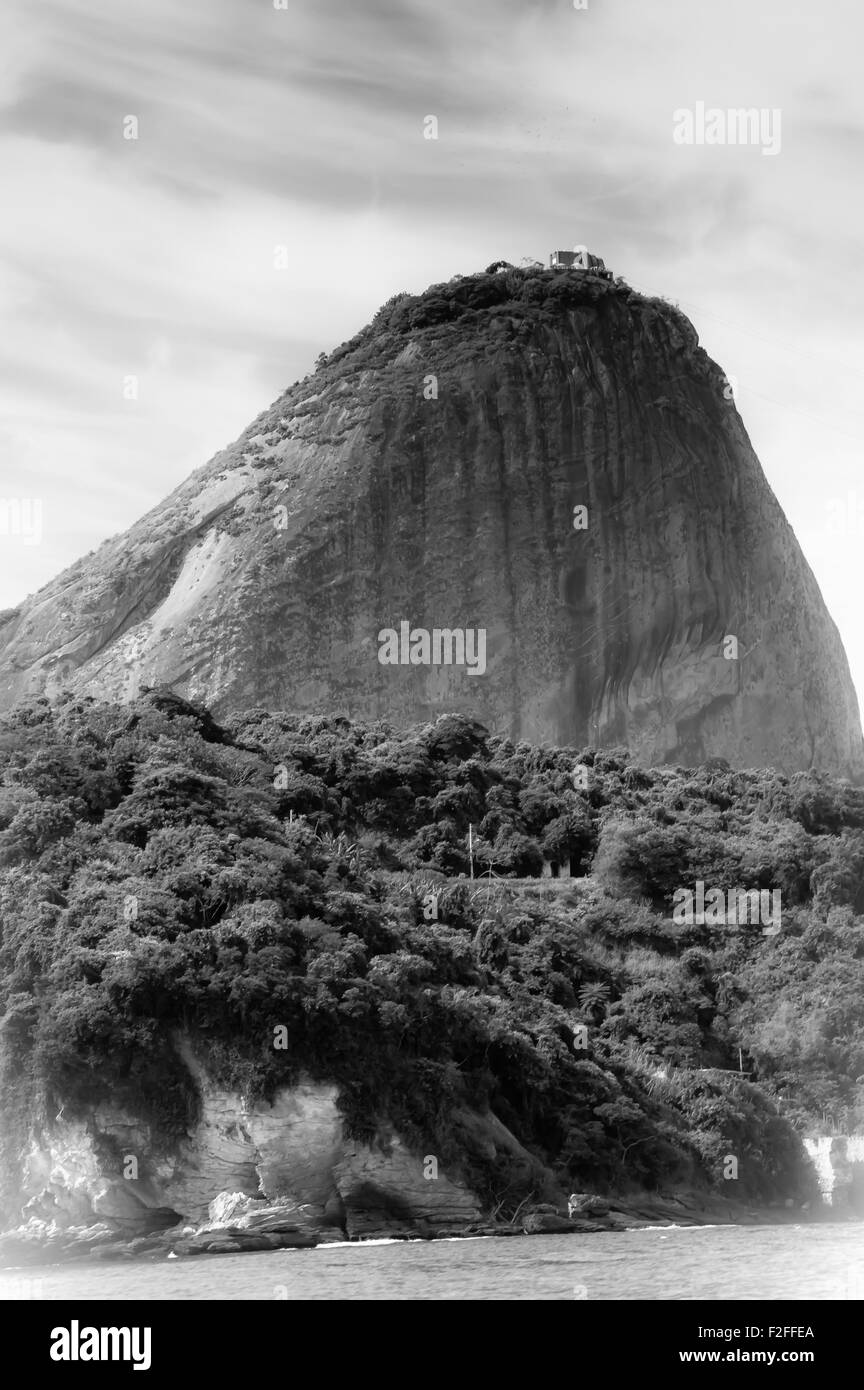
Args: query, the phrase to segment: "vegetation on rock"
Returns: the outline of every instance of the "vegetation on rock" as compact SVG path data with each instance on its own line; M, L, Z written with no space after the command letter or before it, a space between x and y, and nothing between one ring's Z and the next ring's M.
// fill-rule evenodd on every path
M552 1183L566 1190L701 1186L764 1201L806 1191L799 1132L828 1120L851 1132L864 1122L864 793L818 775L731 770L718 759L699 768L644 770L623 752L543 748L492 737L474 720L452 715L412 730L251 710L217 724L207 712L161 689L123 706L70 697L21 705L0 721L0 1064L3 1200L11 1210L27 1127L85 1113L107 1091L155 1125L169 1148L195 1119L197 1095L177 1042L187 1036L215 1079L263 1098L302 1075L338 1082L349 1131L367 1139L386 1118L419 1153L434 1153L490 1203L517 1203ZM783 932L768 939L756 927L675 926L671 895L699 879L718 888L780 888L783 896ZM491 1108L534 1158L533 1165L473 1148L466 1112ZM569 859L583 883L532 881L545 858ZM589 769L585 791L573 787L576 762ZM738 1159L738 1181L722 1178L728 1154ZM468 825L472 828L476 880L469 879Z

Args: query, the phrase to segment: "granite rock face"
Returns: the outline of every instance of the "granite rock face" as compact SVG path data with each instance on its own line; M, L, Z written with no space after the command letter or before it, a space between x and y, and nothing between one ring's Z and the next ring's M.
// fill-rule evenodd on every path
M763 475L722 373L700 348L693 325L673 306L581 271L506 271L461 278L385 304L371 324L259 417L237 442L195 473L160 506L0 620L0 706L62 688L122 700L161 683L220 712L254 705L413 723L457 709L514 738L594 747L625 743L644 763L690 763L721 755L734 764L820 769L859 779L864 773L859 712L842 644L799 546ZM379 633L409 630L485 630L485 664L381 664Z
M450 1172L435 1156L412 1153L392 1126L382 1122L368 1142L359 1143L346 1134L335 1085L305 1080L279 1090L270 1102L252 1101L211 1081L188 1045L182 1051L201 1095L200 1115L193 1128L167 1146L144 1119L106 1099L75 1120L61 1116L16 1137L21 1166L18 1210L8 1212L16 1238L39 1246L52 1239L80 1244L80 1231L108 1230L115 1239L140 1237L184 1225L196 1231L199 1250L210 1240L243 1240L277 1237L327 1240L444 1229L457 1232L476 1225L483 1215L481 1203L458 1171ZM491 1159L503 1152L536 1175L539 1183L549 1176L492 1113L456 1110L451 1122L471 1151Z

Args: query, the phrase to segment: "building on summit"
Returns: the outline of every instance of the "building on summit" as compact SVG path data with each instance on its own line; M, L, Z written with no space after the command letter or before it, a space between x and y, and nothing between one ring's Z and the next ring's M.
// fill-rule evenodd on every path
M549 269L572 269L597 274L606 279L612 280L612 272L606 269L604 261L591 253L584 247L578 247L572 251L557 250L550 253Z

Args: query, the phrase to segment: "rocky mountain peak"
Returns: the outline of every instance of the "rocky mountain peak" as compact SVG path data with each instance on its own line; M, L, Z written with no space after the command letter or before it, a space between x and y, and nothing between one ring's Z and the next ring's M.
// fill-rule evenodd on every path
M257 705L410 722L457 709L514 738L599 746L626 744L645 762L695 763L719 755L738 765L813 766L857 778L864 773L861 721L842 644L799 546L762 472L722 372L699 347L695 328L679 310L602 273L599 265L492 269L391 298L356 336L320 360L315 372L286 391L245 432L137 523L0 618L0 704L62 689L128 700L145 685L165 686L220 711Z

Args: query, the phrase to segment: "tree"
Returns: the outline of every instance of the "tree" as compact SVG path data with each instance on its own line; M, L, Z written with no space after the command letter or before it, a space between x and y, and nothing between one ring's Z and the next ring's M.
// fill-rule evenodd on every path
M591 1016L604 1010L610 994L609 986L601 982L592 982L584 985L578 991L578 1000L581 1007Z

